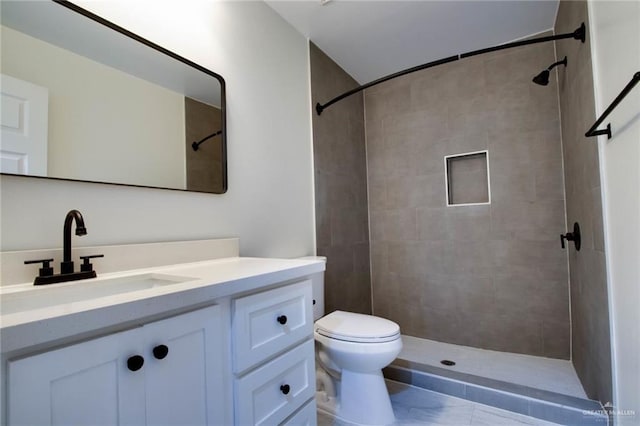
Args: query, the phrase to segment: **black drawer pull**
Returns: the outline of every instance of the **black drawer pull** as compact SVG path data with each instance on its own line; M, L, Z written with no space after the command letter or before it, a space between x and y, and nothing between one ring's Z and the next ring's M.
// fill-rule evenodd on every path
M163 359L168 355L169 349L166 345L159 345L155 347L154 347L152 352L153 352L154 357L159 360Z
M285 395L289 394L290 390L290 386L287 384L283 384L285 385L281 385L280 388L281 392Z
M277 317L277 321L282 325L285 325L287 322L287 317L284 315L282 315Z
M134 356L129 357L127 361L127 366L130 371L134 371L134 372L139 370L143 367L144 363L144 359L142 356L138 355L134 355Z

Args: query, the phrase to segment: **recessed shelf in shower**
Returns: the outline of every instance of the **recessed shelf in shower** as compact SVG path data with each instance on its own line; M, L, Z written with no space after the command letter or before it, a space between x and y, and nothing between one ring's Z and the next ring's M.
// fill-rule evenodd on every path
M471 205L490 204L489 161L489 156L487 150L451 155L444 157L446 179L445 179L447 198L447 206L460 206Z

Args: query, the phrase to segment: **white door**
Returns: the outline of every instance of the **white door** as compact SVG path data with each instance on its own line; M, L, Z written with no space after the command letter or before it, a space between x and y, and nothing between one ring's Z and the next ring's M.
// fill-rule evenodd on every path
M9 362L8 422L10 426L23 425L145 425L145 411L144 390L147 365L136 371L130 371L127 361L130 357L143 354L140 339L141 329L134 329L14 361Z
M1 110L0 172L18 174L25 174L37 176L47 176L47 148L48 126L48 89L1 73L0 77L1 97Z

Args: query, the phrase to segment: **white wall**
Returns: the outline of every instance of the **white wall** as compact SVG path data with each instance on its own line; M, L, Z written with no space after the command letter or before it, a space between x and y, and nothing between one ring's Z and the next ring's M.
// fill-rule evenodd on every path
M48 88L49 97L48 165L47 176L107 182L114 182L182 189L186 189L185 128L184 95L169 90L4 26L2 30L2 73Z
M633 90L604 122L603 128L611 122L613 138L600 137L601 175L605 206L606 248L609 276L610 306L612 329L612 344L614 371L614 404L616 410L634 411L635 415L625 412L618 413L617 424L637 425L640 421L640 198L640 110L640 85ZM596 106L598 115L603 112L636 72L640 72L640 1L589 1Z
M82 2L87 7L142 36L221 74L227 82L229 191L225 194L217 195L12 177L2 176L1 214L2 250L13 250L61 246L63 217L71 207L83 212L88 230L87 237L74 237L74 245L88 245L194 239L239 236L241 255L288 257L314 253L314 248L309 79L307 41L262 2L164 1L118 1Z

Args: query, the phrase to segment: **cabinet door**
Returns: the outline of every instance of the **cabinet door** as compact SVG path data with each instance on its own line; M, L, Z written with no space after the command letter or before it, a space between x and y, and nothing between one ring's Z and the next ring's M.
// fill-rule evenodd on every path
M149 366L146 376L147 425L203 425L228 424L230 420L227 416L231 399L224 395L229 393L230 386L223 375L225 348L224 332L220 306L213 306L168 319L144 325L145 358L148 362Z
M141 425L145 422L144 379L146 364L139 371L129 371L127 361L130 356L138 354L141 348L138 342L141 330L135 329L9 362L8 372L8 417L10 425L116 425Z

